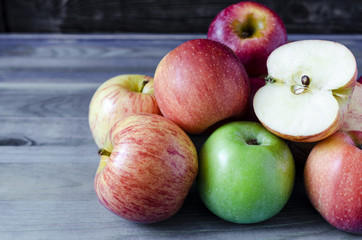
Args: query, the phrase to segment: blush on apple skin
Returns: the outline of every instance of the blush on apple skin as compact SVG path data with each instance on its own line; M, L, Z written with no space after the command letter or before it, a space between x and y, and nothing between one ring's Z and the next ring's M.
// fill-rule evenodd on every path
M241 62L232 50L223 44L207 39L193 39L182 44L167 54L160 62L156 70L154 80L154 89L157 102L163 116L171 120L187 132L191 134L200 134L211 126L218 122L231 117L241 117L245 112L248 105L250 90L249 81L244 67Z
M311 152L306 163L304 173L304 179L306 192L312 204L321 215L333 226L344 231L353 233L362 234L362 152L361 148L362 142L362 131L352 131L348 132L339 132L318 143Z
M214 19L210 25L208 31L207 38L220 42L230 47L237 55L241 60L244 65L249 77L257 77L266 75L267 71L266 62L268 57L273 50L287 42L287 34L285 26L282 20L277 13L265 6L259 3L248 1L244 1L229 6L221 11Z
M176 214L181 207L198 173L198 162L196 149L188 135L174 123L164 117L154 114L137 114L116 122L111 129L106 140L105 150L110 152L110 156L102 155L100 164L94 181L96 193L102 205L115 214L130 221L142 223L152 223L162 221Z

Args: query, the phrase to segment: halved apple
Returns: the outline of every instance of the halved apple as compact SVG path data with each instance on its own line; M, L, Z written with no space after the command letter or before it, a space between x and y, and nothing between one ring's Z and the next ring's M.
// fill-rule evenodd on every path
M253 101L254 110L257 117L266 128L278 136L292 141L305 142L313 142L323 139L337 131L343 123L346 117L351 97L357 78L357 65L353 53L345 46L339 43L325 40L303 40L286 44L273 51L267 60L268 76L266 80L266 85L258 90Z

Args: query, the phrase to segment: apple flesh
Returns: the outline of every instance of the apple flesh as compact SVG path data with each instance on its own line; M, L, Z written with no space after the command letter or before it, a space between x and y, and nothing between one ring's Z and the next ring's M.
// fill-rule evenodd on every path
M350 131L348 132L339 132L325 139L317 144L310 153L305 166L304 173L304 179L306 192L312 204L321 215L333 226L341 230L354 233L362 234L362 149L362 131Z
M104 144L107 133L115 121L128 115L138 113L148 113L161 114L154 95L153 82L153 78L148 76L128 74L129 75L120 75L112 78L104 82L96 91L93 96L89 106L89 124L92 135L98 147L101 148Z
M269 8L259 3L248 1L244 1L232 5L222 10L215 18L210 25L208 31L207 38L220 42L230 47L238 56L244 65L249 77L256 77L265 75L267 72L266 62L269 55L273 50L287 42L287 34L285 26L278 14Z
M248 77L242 64L238 58L232 50L223 44L207 39L193 39L182 44L167 54L160 62L157 67L154 78L154 88L156 100L163 115L174 122L187 132L191 134L198 134L204 132L205 130L219 121L233 117L241 117L248 105L250 90Z
M162 221L176 214L181 207L198 173L198 162L196 149L188 135L174 123L164 117L154 114L136 114L120 120L116 121L110 130L104 146L100 151L101 159L95 178L95 190L101 204L115 214L128 220L143 223L150 223Z
M346 119L348 108L353 90L356 83L357 67L354 55L348 48L341 44L334 42L322 40L304 40L286 44L273 51L267 62L268 71L267 84L258 90L253 101L255 114L263 125L269 130L280 137L293 141L302 142L315 142L330 136L338 130Z
M268 219L274 216L284 207L292 192L295 175L295 168L292 155L288 147L285 142L265 129L260 123L252 122L232 122L224 125L215 130L205 142L200 151L199 164L200 169L196 182L201 199L208 209L221 218L228 221L238 223L257 223Z

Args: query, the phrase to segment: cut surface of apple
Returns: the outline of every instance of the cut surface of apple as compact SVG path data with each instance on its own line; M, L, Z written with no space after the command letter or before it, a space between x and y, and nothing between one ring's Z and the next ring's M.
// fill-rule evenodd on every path
M312 142L320 140L336 132L344 122L357 76L357 67L355 57L349 49L340 43L323 40L303 40L286 44L273 51L267 60L268 76L266 80L266 85L258 90L254 98L253 103L255 114L263 125L276 135L293 141Z

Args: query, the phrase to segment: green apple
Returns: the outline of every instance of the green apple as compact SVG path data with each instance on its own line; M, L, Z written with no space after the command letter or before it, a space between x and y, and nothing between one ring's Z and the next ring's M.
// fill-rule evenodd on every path
M292 155L288 147L285 142L264 128L260 123L252 122L231 122L220 127L213 132L205 142L200 151L199 164L199 174L197 180L197 185L200 197L203 202L209 210L221 218L228 221L238 223L254 223L266 220L274 216L284 207L290 196L293 188L295 175L295 167Z

